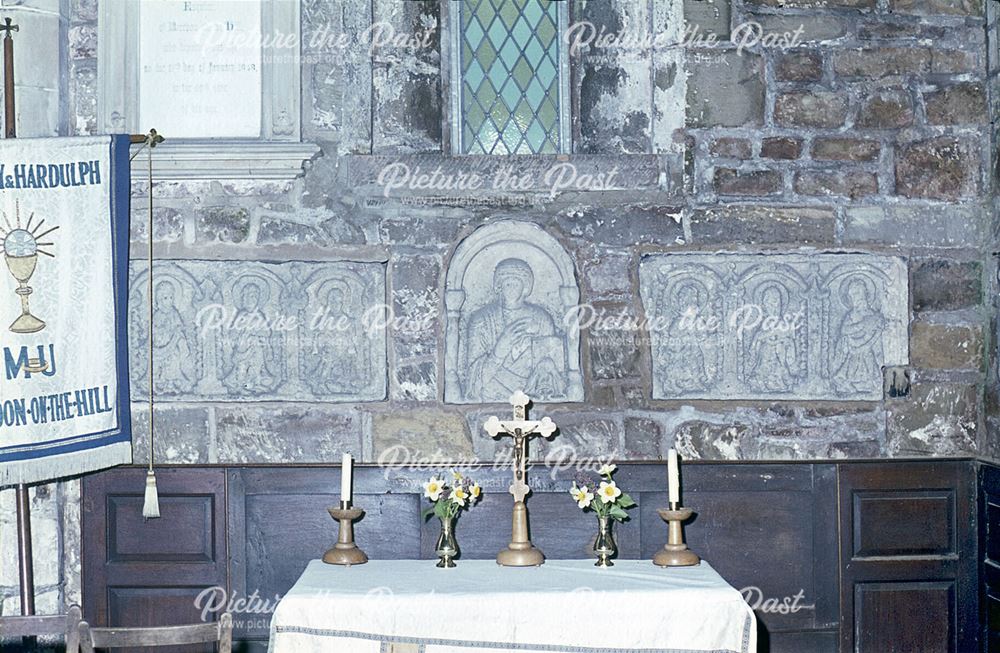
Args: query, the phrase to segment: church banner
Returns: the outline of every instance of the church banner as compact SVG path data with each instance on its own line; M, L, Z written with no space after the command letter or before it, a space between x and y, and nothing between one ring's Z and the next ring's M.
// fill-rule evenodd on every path
M3 260L0 264L0 486L39 482L131 462L126 313L129 230L129 140L127 135L73 138L0 140L0 238Z

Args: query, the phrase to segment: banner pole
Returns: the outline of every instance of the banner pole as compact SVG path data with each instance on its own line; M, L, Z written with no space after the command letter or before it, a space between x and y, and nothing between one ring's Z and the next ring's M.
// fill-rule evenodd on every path
M17 526L19 549L21 614L25 616L35 615L35 604L33 572L33 561L30 506L30 499L27 485L19 484L16 491L17 515Z
M18 484L16 488L16 516L18 540L21 614L27 616L34 615L35 609L30 504L29 487L25 484ZM5 138L16 138L16 121L14 75L14 58L12 32L19 31L19 26L14 24L10 17L6 17L0 31L6 32L3 40L4 62L4 98Z
M12 23L12 19L7 16L4 20L4 25L0 25L0 31L6 32L3 40L4 60L4 94L5 116L5 138L16 138L16 125L14 75L14 58L12 32L19 31L19 26Z

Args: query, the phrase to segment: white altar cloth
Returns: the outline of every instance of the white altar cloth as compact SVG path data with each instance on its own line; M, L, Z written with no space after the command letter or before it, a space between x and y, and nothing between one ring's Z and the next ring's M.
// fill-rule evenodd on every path
M697 567L660 569L647 560L620 560L610 569L595 568L592 560L550 560L538 568L505 568L490 560L462 560L452 569L436 569L434 560L376 560L354 567L330 566L315 559L277 606L271 622L269 653L431 653L568 652L751 653L756 650L756 619L741 595L704 561Z

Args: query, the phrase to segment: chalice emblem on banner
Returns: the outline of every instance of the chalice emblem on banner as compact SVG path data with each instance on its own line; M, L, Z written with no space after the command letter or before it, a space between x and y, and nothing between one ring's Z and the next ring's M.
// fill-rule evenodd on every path
M12 226L5 212L4 217L5 228L0 226L0 235L3 239L4 258L10 272L19 285L14 291L21 299L21 315L15 319L8 329L15 333L35 333L45 328L46 323L31 313L28 298L34 291L27 284L35 272L39 254L54 257L52 253L45 251L42 247L53 246L53 242L42 242L42 238L59 228L58 225L42 231L45 220L40 220L33 227L34 213L30 215L26 223L22 228L19 205L15 205L16 219L16 226Z

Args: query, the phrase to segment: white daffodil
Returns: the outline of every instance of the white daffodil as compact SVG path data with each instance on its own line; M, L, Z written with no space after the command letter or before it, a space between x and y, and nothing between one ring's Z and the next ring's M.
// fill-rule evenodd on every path
M444 485L442 480L432 476L430 480L423 484L424 492L424 496L432 501L437 501L444 489Z
M450 496L450 500L460 507L464 506L468 497L468 493L461 487L455 487L452 491Z
M482 493L482 489L478 483L474 483L470 488L470 500L474 502L479 499Z
M598 493L602 502L606 504L614 502L623 492L615 485L617 484L613 481L610 482L602 481L598 490Z
M571 495L576 502L579 508L584 509L588 508L595 497L586 487L578 487L574 484L573 488L570 491Z
M617 467L615 464L609 463L602 465L598 471L598 474L602 476L606 476L611 474L616 471Z

